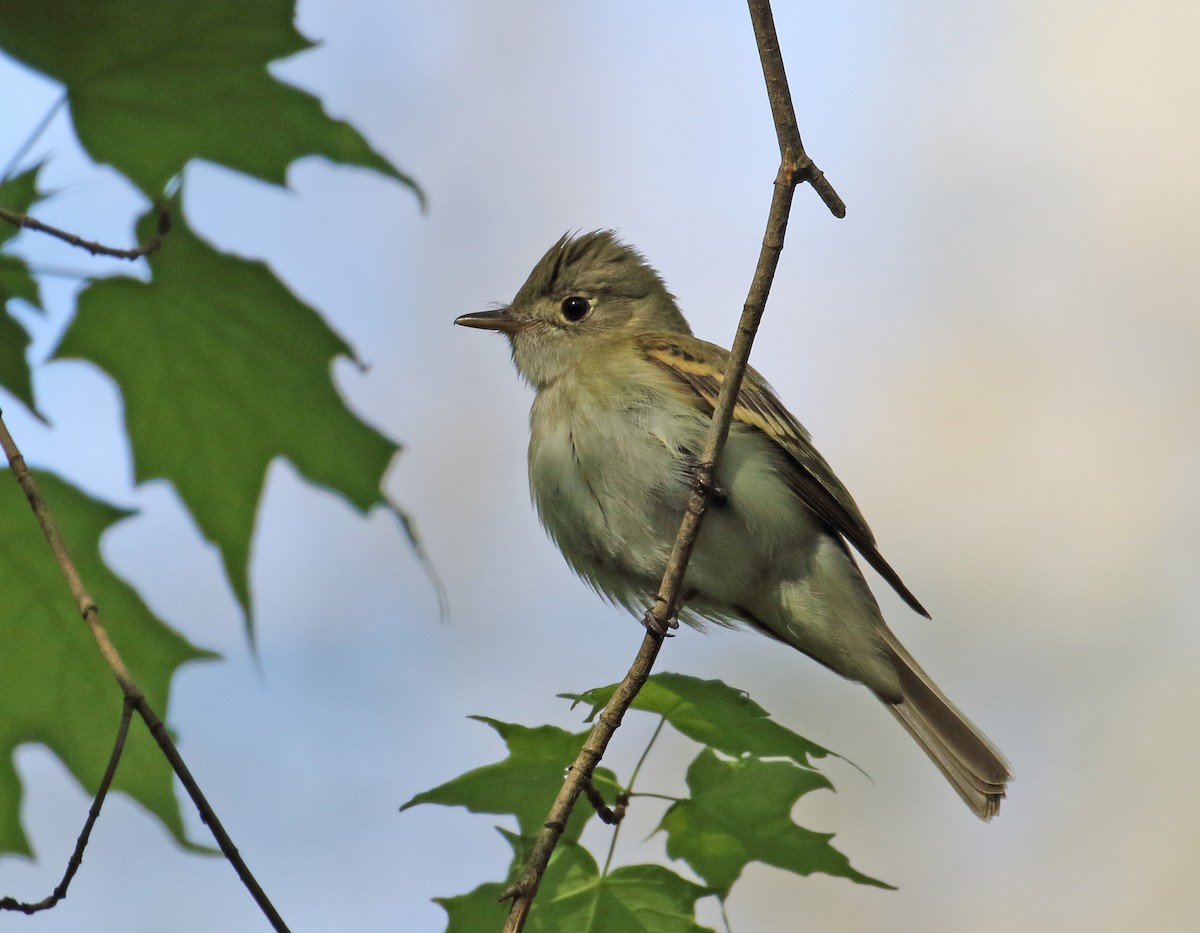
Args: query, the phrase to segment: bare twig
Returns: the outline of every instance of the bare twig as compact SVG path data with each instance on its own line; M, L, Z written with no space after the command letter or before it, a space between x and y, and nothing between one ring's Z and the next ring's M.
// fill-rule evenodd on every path
M134 248L124 249L106 246L98 242L86 240L73 233L56 228L23 213L0 207L0 219L20 228L27 228L48 234L89 252L93 255L103 255L132 261L154 252L161 248L163 240L171 226L171 215L169 209L161 203L158 207L158 220L156 232L143 243Z
M592 806L600 820L608 825L617 825L623 818L628 799L627 795L618 794L616 801L617 805L616 810L609 808L601 792L595 786L591 779L583 786L583 792Z
M846 211L845 204L821 171L806 154L802 143L780 50L769 0L747 0L751 17L781 155L781 174L785 172L792 177L792 185L809 182L835 217L844 218ZM785 213L784 228L779 230L780 248L786 223ZM768 221L768 237L772 231Z
M8 162L0 173L0 182L7 181L15 171L17 167L48 128L51 122L68 100L65 91L48 109L39 122L32 130L30 134L17 150L13 153Z
M81 864L84 852L121 758L123 751L133 710L132 704L127 698L123 705L122 714L117 735L109 761L66 869L62 879L49 896L40 901L31 903L21 902L11 897L0 898L0 910L8 910L31 914L51 908L65 897L70 883Z
M288 928L250 871L190 772L160 719L148 702L124 663L101 621L98 608L85 586L69 553L60 531L0 413L0 445L8 459L14 477L25 494L56 560L66 579L83 619L88 625L103 657L119 684L128 704L138 712L191 798L203 821L210 829L218 846L275 930L286 933Z
M781 158L758 262L731 350L727 378L723 381L704 448L696 472L696 481L655 602L644 620L647 631L635 660L597 720L569 772L533 848L520 878L500 895L512 901L503 933L520 933L547 864L582 789L590 782L592 775L629 706L648 678L662 643L680 608L682 582L714 485L716 465L723 450L755 334L763 313L783 245L795 186L808 181L837 218L845 215L845 206L829 182L805 152L800 136L768 0L747 0L778 138Z

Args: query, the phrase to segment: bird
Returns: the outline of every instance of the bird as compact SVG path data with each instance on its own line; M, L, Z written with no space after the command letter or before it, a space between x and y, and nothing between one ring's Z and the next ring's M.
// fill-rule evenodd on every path
M639 616L653 603L685 509L730 355L725 349L696 337L658 271L611 229L563 236L542 256L510 303L456 317L455 324L502 333L508 339L516 369L533 390L528 463L531 496L541 522L575 573L605 598ZM754 368L747 368L735 407L728 439L713 480L710 504L682 584L680 619L699 628L707 622L756 630L871 690L922 748L974 814L986 821L997 814L1013 772L996 746L951 703L889 628L852 552L869 564L920 616L929 614L882 555L858 506L801 425Z

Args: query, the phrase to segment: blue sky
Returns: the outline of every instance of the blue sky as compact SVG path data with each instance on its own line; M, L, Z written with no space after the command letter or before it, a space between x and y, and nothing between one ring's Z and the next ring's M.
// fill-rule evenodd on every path
M754 362L809 429L870 520L884 553L935 616L929 624L876 586L892 625L948 693L1009 755L1018 776L1001 817L979 825L869 694L752 634L685 632L668 645L659 666L744 687L787 724L860 765L829 764L838 793L812 795L795 814L804 825L833 833L859 869L900 886L894 893L755 867L737 887L729 908L735 930L911 930L1189 930L1197 914L1200 748L1194 738L1200 447L1194 425L1200 390L1195 264L1197 236L1196 7L1162 0L1135 11L1084 3L779 5L778 26L805 144L849 205L841 222L801 190ZM427 215L406 191L368 172L299 162L283 192L202 164L188 169L188 216L223 249L264 259L356 347L370 368L337 367L338 385L362 416L405 445L386 486L414 515L450 596L446 623L423 573L387 516L357 517L281 463L273 467L252 568L260 659L249 657L232 597L171 491L156 483L133 489L117 394L105 377L77 362L40 366L35 385L51 427L5 412L30 461L59 469L95 493L142 510L105 539L105 553L168 622L227 660L190 666L178 678L169 717L184 755L293 930L442 930L442 911L428 898L463 892L502 872L507 853L489 818L433 807L396 812L415 793L501 755L500 743L470 713L523 722L579 722L554 695L617 680L640 642L640 627L575 581L538 526L528 500L524 463L529 397L499 339L449 326L455 315L510 298L540 254L565 230L616 227L659 268L701 337L729 344L761 239L777 156L747 14L736 4L336 4L302 2L298 25L322 46L278 67L279 74L316 93L429 192ZM225 863L183 853L132 803L111 799L66 904L47 915L8 922L35 931L203 931L265 928ZM24 747L17 756L38 863L0 859L0 892L42 897L58 879L88 801L46 750ZM60 120L46 139L54 197L43 217L97 239L121 241L139 202L109 171L85 165ZM0 60L4 126L33 126L58 92L21 69ZM41 363L66 321L70 280L55 279L31 355ZM620 861L657 858L656 812L641 812L621 841ZM25 233L20 250L49 267L106 268ZM684 747L667 744L645 777L668 791L681 784ZM619 735L614 762L632 763L649 733L635 722Z

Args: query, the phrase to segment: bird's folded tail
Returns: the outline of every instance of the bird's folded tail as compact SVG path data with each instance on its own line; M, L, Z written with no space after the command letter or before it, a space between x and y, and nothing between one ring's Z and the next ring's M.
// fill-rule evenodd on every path
M890 631L886 631L887 641L895 656L902 694L899 703L880 695L882 701L923 749L975 814L986 821L997 814L1012 773L1010 766L995 747L944 695Z

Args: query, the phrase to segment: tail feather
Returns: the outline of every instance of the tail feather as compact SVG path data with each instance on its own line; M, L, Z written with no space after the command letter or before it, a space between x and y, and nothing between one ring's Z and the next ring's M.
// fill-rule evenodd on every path
M998 750L942 693L889 630L887 639L896 659L901 688L901 699L897 703L884 696L879 697L931 759L974 813L985 821L997 814L1012 774L1011 768Z

